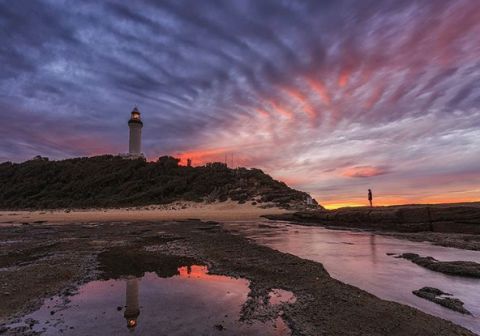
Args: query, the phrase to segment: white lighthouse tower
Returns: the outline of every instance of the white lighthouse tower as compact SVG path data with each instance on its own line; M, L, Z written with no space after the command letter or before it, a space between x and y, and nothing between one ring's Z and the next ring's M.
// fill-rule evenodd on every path
M129 156L132 157L144 157L144 156L141 150L141 135L142 131L143 123L140 117L140 112L136 106L132 111L130 120L128 121L129 131L130 132L129 137Z

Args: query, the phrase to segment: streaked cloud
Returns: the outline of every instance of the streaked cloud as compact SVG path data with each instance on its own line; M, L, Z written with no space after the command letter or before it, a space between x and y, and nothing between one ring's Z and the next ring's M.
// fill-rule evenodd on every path
M133 105L138 104L145 120L144 135L145 153L152 159L165 153L193 159L195 165L214 160L258 167L311 193L321 202L343 204L365 202L365 189L372 188L386 203L399 202L480 199L480 61L480 24L478 18L480 3L476 0L416 1L412 0L264 1L159 1L148 0L132 2L106 1L38 1L0 1L0 108L2 112L0 160L24 160L40 154L56 158L125 151L127 147L126 120Z

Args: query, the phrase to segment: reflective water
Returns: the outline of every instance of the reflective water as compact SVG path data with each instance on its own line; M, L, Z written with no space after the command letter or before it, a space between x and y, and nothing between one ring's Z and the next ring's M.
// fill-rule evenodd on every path
M424 256L430 256L443 261L463 260L480 262L480 251L472 251L436 246L427 243L413 242L376 235L366 232L359 232L332 230L320 227L308 227L279 222L267 221L269 222L241 222L224 224L226 228L248 237L263 245L307 259L321 262L332 277L367 291L383 299L394 301L409 305L428 313L454 322L480 334L480 279L474 279L447 275L425 269L405 259L398 259L386 254L412 252ZM425 286L435 287L452 294L464 302L466 307L474 316L468 316L452 311L412 294L413 290L419 289Z
M281 289L280 289L275 288L270 291L269 296L269 304L273 305L277 305L283 303L294 303L296 302L296 298L294 294L292 292Z
M290 331L281 318L267 323L256 322L252 324L239 321L241 306L246 301L249 290L248 280L208 274L206 266L189 266L178 268L178 275L168 278L161 278L153 273L147 273L141 278L129 277L121 280L93 281L79 288L78 293L68 298L55 297L46 301L39 310L26 316L20 321L9 326L10 328L30 325L25 330L43 331L45 335L129 335L133 334L142 335L273 335L279 336L290 335ZM280 301L284 302L283 295L287 295L286 301L290 299L291 292L280 293Z

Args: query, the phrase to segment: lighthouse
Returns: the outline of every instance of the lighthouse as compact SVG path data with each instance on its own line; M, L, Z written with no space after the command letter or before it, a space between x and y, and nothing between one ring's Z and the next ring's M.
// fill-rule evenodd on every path
M129 131L129 156L134 157L143 157L141 149L141 135L142 131L143 123L140 116L140 112L137 107L134 107L133 111L132 109L130 120L128 121Z

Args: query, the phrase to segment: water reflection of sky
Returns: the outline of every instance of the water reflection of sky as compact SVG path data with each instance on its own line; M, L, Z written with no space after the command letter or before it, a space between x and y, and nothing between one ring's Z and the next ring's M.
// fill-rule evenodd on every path
M424 256L430 256L443 261L463 260L480 262L480 251L472 251L436 246L428 243L414 242L376 235L366 232L356 232L294 225L281 222L253 223L249 221L225 224L229 229L237 231L258 242L280 251L290 253L303 258L321 262L332 277L367 291L383 299L398 302L412 306L430 314L452 321L480 334L480 279L451 276L425 269L405 259L398 259L386 254L412 252ZM435 287L452 294L464 302L466 307L474 316L467 316L450 310L413 295L412 291L425 286Z
M40 323L33 325L33 330L40 331L44 329L46 335L56 335L60 334L75 335L164 335L264 335L278 336L290 335L289 329L281 319L264 323L257 322L250 324L239 321L241 306L246 301L249 290L249 282L245 279L235 279L230 277L210 274L205 266L192 265L178 268L178 275L168 278L160 278L154 273L147 273L141 278L129 277L125 279L90 282L79 288L79 293L69 298L66 302L61 298L57 297L47 300L39 310L24 317L20 323L10 325L10 327L21 326L25 320L34 319Z

